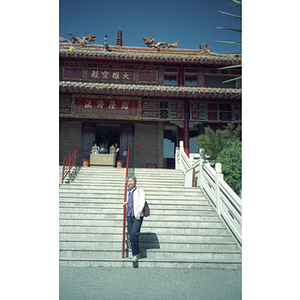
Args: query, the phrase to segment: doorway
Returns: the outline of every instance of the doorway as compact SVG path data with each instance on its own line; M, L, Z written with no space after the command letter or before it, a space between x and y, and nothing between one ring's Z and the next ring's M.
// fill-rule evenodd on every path
M175 151L177 144L177 126L173 125L165 125L164 128L164 168L173 169L175 169Z
M96 130L95 141L100 148L103 147L107 149L108 149L113 145L117 144L120 145L120 130L121 126L117 124L96 124Z
M119 160L123 162L123 167L126 166L127 154L128 147L130 148L129 165L133 168L133 145L134 129L134 125L129 123L119 124L87 123L83 123L82 134L81 160L85 159L89 159L92 147L94 142L100 147L104 147L104 153L108 153L111 146L117 143L120 149Z

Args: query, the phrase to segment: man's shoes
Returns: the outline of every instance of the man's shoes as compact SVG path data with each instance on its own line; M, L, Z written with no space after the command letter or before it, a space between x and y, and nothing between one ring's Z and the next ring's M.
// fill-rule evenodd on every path
M134 262L137 262L139 258L140 260L141 256L142 255L138 254L132 258L133 263Z

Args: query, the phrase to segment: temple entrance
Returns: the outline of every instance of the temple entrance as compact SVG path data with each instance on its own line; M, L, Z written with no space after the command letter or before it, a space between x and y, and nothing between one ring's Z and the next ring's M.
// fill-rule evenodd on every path
M113 145L117 144L120 145L120 133L121 125L113 124L96 124L96 130L95 141L100 148L103 147L107 149Z
M163 149L164 157L164 168L173 169L175 169L175 152L177 144L177 126L173 125L165 125L164 128L164 151Z
M117 143L120 149L119 160L123 160L123 167L126 166L127 152L129 146L130 150L130 166L133 166L133 132L134 128L133 124L126 123L122 124L107 124L83 123L82 134L81 160L85 159L89 159L92 147L94 142L101 148L105 148L107 150L102 153L109 153L109 148Z

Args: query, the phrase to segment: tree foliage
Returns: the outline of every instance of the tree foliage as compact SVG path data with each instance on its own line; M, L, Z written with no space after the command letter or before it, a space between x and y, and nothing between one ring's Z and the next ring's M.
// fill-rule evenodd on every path
M203 148L207 157L212 165L214 166L216 159L222 150L228 146L227 143L230 140L242 140L242 134L241 125L236 126L231 123L229 123L223 130L219 129L215 131L209 127L210 126L205 127L205 133L198 136L197 141L199 148Z
M229 186L234 190L237 195L241 195L240 194L242 187L242 142L239 140L228 140L226 147L219 154L216 160L216 163L222 163L222 172L224 176L224 179Z
M222 164L222 172L224 175L224 179L235 192L239 195L240 193L242 182L242 129L241 125L236 126L230 122L223 130L219 129L215 131L209 127L205 127L205 133L198 136L197 139L197 143L199 148L204 149L205 155L213 167L217 162Z

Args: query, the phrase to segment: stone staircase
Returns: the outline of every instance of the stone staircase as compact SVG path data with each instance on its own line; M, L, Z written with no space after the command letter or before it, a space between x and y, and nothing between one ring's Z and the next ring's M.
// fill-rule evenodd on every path
M137 178L137 185L144 189L150 208L151 215L143 221L140 238L140 248L142 257L135 266L141 267L196 268L225 268L234 269L241 268L241 251L226 227L215 212L213 207L199 188L184 188L184 177L180 170L160 169L136 169L131 171ZM122 259L123 210L125 169L89 167L91 168L79 168L75 178L71 179L68 183L60 184L59 194L60 198L59 204L60 266L123 267L132 267L133 263L127 258L131 252L129 239L125 246L125 258Z

